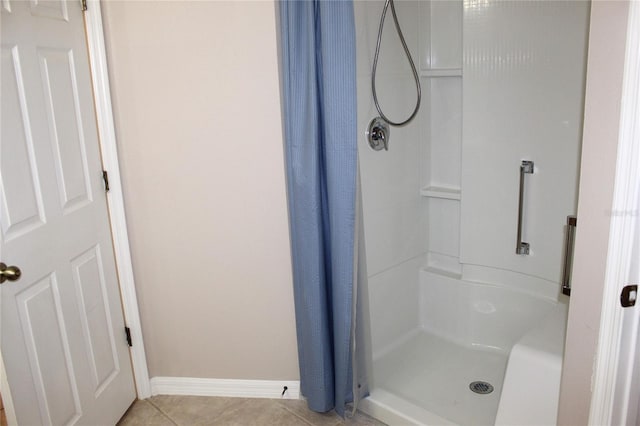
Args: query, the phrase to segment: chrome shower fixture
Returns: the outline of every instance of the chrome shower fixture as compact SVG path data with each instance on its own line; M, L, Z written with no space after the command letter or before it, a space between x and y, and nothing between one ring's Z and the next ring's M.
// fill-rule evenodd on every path
M372 93L375 106L380 116L373 119L370 123L366 133L367 140L372 149L379 151L383 149L388 151L390 131L389 126L403 126L409 123L416 115L419 109L421 101L421 89L420 80L413 59L405 41L397 16L393 0L386 0L384 6L380 21L375 53L374 57L371 80ZM417 98L414 110L408 118L402 121L395 122L389 119L383 112L378 100L375 81L385 17L390 5L396 29L406 56L410 64L416 87Z
M373 99L377 110L381 118L390 125L395 126L402 126L408 124L416 115L419 109L421 101L421 89L420 80L412 57L402 32L395 9L394 0L386 0L384 6L380 21L378 34L372 70L371 82ZM414 110L408 118L402 121L395 122L389 119L383 112L378 101L375 81L383 30L386 14L390 5L397 33L399 37L406 56L410 64L416 88L417 98Z
M388 150L388 144L390 136L390 128L388 123L384 119L380 117L375 117L370 123L366 132L366 136L370 146L376 151L384 150Z

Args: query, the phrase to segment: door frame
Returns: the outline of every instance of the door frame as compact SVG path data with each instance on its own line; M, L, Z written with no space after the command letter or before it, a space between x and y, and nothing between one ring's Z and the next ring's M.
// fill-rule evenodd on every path
M636 122L640 109L640 98L638 94L640 90L640 2L631 1L629 6L621 104L616 172L609 238L608 255L604 287L600 326L593 375L593 392L590 406L589 425L611 424L614 415L618 369L622 343L623 308L619 304L620 291L626 283L632 252L633 241L640 228L639 214L637 210L640 181L640 125Z
M118 157L109 82L100 0L87 0L87 9L84 14L86 34L99 139L99 146L102 158L102 167L109 172L109 190L106 194L116 264L125 323L129 327L134 344L130 349L131 361L138 399L144 399L152 396L142 332L131 259ZM3 391L3 401L9 425L17 424L9 386L6 378L3 361L0 356L0 391ZM75 7L82 7L82 3L77 0Z
M130 349L133 370L138 398L142 400L151 396L151 389L142 332L132 265L117 149L117 142L114 123L105 44L100 0L87 0L87 9L84 14L92 82L103 167L108 171L110 189L107 193L107 199L115 257L125 320L125 324L130 328L133 345Z

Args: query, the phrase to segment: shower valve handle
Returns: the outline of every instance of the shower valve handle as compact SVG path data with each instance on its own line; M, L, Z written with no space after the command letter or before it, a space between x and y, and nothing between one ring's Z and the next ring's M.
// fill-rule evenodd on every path
M388 124L384 120L379 117L377 117L370 122L366 135L369 143L372 149L378 151L383 149L388 150L388 146L389 134L390 130Z
M380 128L375 128L372 133L372 138L374 141L378 141L382 140L383 144L384 144L385 150L388 150L388 147L384 130Z

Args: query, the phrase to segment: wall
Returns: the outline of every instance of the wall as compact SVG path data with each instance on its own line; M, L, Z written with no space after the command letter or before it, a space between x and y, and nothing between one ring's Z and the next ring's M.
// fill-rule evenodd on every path
M161 2L116 1L102 2L113 100L134 269L150 375L212 378L292 380L298 377L289 240L287 220L277 62L275 12L273 2L223 2L169 1Z
M590 30L584 126L575 253L572 278L572 288L561 390L558 424L565 425L587 424L590 406L593 368L600 323L600 316L606 265L616 160L628 9L628 2L616 1L592 2Z
M499 283L513 287L515 283L531 293L557 299L562 270L566 217L576 213L579 163L589 16L589 1L546 1L493 2L465 2L464 21L464 80L462 166L461 263L500 270L504 278ZM516 255L519 196L519 172L522 159L534 162L534 172L525 176L522 221L522 240L530 244L530 255ZM522 286L525 281L536 282L533 286Z
M450 1L421 1L420 8L420 67L425 99L424 108L425 117L422 122L421 141L424 146L421 193L426 210L428 229L426 235L427 251L424 267L431 273L445 276L458 275L462 272L459 260L460 252L461 159L462 135L462 66L463 4L462 0ZM421 302L426 302L435 296L422 285L421 290ZM423 327L427 325L424 321L425 307L422 303ZM422 273L422 283L429 279Z
M371 74L380 17L384 2L356 1L354 5L357 51L358 143L362 188L371 325L373 357L379 354L419 326L418 303L418 277L424 251L422 201L420 195L420 158L422 149L419 137L421 114L405 127L391 127L389 151L373 151L364 137L370 121L379 115L374 106L371 87ZM403 120L411 114L415 105L415 86L410 67L397 35L389 9L384 28L376 77L378 98L385 114L392 120ZM406 42L418 67L418 20L419 2L403 1L395 4Z

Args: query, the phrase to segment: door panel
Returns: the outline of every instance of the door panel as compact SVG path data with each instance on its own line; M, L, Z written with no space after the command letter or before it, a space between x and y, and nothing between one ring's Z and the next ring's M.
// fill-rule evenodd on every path
M119 369L117 353L113 332L114 326L110 316L109 302L100 246L96 246L71 261L75 285L82 314L82 326L85 344L91 368L94 393L98 396L107 385L113 380Z
M71 424L80 417L80 407L78 393L64 320L56 274L51 274L32 284L16 295L16 304L18 308L22 330L32 374L43 423L60 424Z
M102 176L102 170L83 20L79 1L33 1L2 2L2 120L0 145L1 219L0 261L20 267L23 275L18 281L0 284L1 347L18 422L22 424L114 424L132 403L135 393L129 351L124 334L124 323Z
M45 102L49 125L50 138L53 144L56 174L62 207L65 213L81 207L91 201L90 186L88 180L87 159L78 97L77 78L75 73L73 51L65 49L38 49L39 64L45 93Z
M3 147L1 167L5 175L13 177L13 179L3 183L3 191L1 199L2 206L2 231L6 242L22 232L27 232L34 227L41 225L45 222L39 179L37 173L32 136L30 130L29 116L26 107L26 96L22 79L21 67L18 47L14 45L8 46L2 45L2 68L2 139L15 141Z
M63 0L30 0L30 10L32 16L44 17L68 21L69 19L67 11L67 3Z

